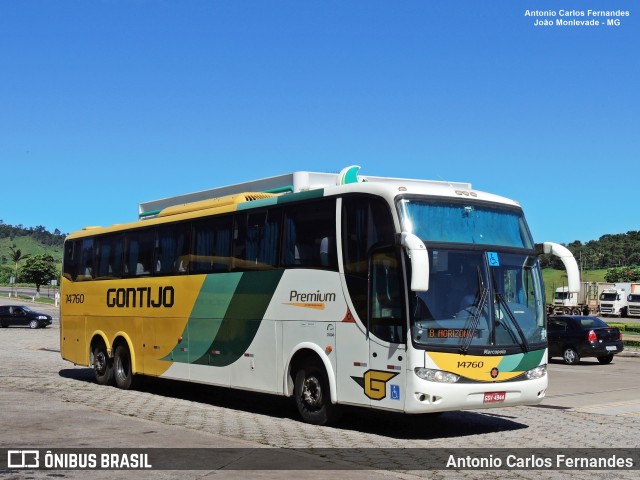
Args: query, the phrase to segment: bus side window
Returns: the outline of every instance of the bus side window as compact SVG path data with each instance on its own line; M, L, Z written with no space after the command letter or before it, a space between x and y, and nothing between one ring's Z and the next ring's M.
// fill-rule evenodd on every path
M288 267L315 268L324 268L337 270L337 257L335 237L335 199L324 199L316 202L288 206L285 210L285 229L283 247L283 264Z
M234 240L233 269L240 270L270 269L278 266L280 235L280 229L282 214L282 210L278 208L266 211L237 214L234 232Z
M109 235L99 237L95 240L97 244L96 248L97 266L96 278L119 278L122 274L122 235Z
M81 249L76 280L91 280L95 275L94 263L95 259L94 252L94 245L93 238L86 238L81 241Z
M154 252L156 233L155 229L148 229L144 230L132 231L128 233L126 240L126 250L125 255L126 261L125 270L128 276L144 276L151 275Z
M81 242L79 241L67 240L64 245L63 276L70 280L75 281L78 273L78 265L80 246Z
M193 249L189 267L191 273L200 273L223 272L229 271L231 262L232 223L233 217L230 215L225 217L217 217L204 219L194 223L193 234Z
M179 223L165 226L159 228L155 248L154 274L159 275L182 274L187 273L188 261L187 254L189 246L188 237L189 239L189 223Z

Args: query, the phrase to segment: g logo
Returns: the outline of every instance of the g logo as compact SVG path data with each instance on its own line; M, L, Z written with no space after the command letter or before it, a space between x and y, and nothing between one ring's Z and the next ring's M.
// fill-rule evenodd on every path
M364 375L364 392L367 397L374 400L383 400L386 396L386 385L388 381L398 375L398 373L374 370L368 370Z

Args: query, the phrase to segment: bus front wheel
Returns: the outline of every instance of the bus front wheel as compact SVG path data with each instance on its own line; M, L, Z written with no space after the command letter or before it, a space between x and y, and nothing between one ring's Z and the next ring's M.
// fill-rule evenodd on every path
M335 419L335 412L336 408L331 402L329 385L326 372L324 366L318 360L310 360L300 367L296 372L294 393L297 408L303 420L308 423L316 425L326 425Z
M119 344L115 350L113 363L115 383L117 387L126 390L132 386L133 382L133 377L131 357L128 346L125 344Z

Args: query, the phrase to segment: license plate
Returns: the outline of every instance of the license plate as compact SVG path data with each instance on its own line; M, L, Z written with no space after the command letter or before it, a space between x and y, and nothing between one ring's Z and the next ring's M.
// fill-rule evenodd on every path
M609 351L617 351L617 347L615 346L606 346L606 350Z
M484 395L484 399L483 402L485 403L502 402L506 399L506 392L486 392Z

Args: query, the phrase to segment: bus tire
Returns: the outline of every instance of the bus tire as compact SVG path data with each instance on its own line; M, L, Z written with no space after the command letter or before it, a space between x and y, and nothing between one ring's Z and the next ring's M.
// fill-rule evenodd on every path
M108 385L112 384L114 375L113 372L113 361L109 356L105 346L102 343L94 347L92 351L92 364L96 381L100 385Z
M295 379L294 394L297 408L303 420L308 423L316 425L325 425L334 420L336 408L331 402L330 390L326 372L323 364L318 359L309 359L296 372Z
M118 388L126 390L132 387L134 378L132 367L131 355L128 346L122 343L116 347L114 355L113 366L115 383Z

